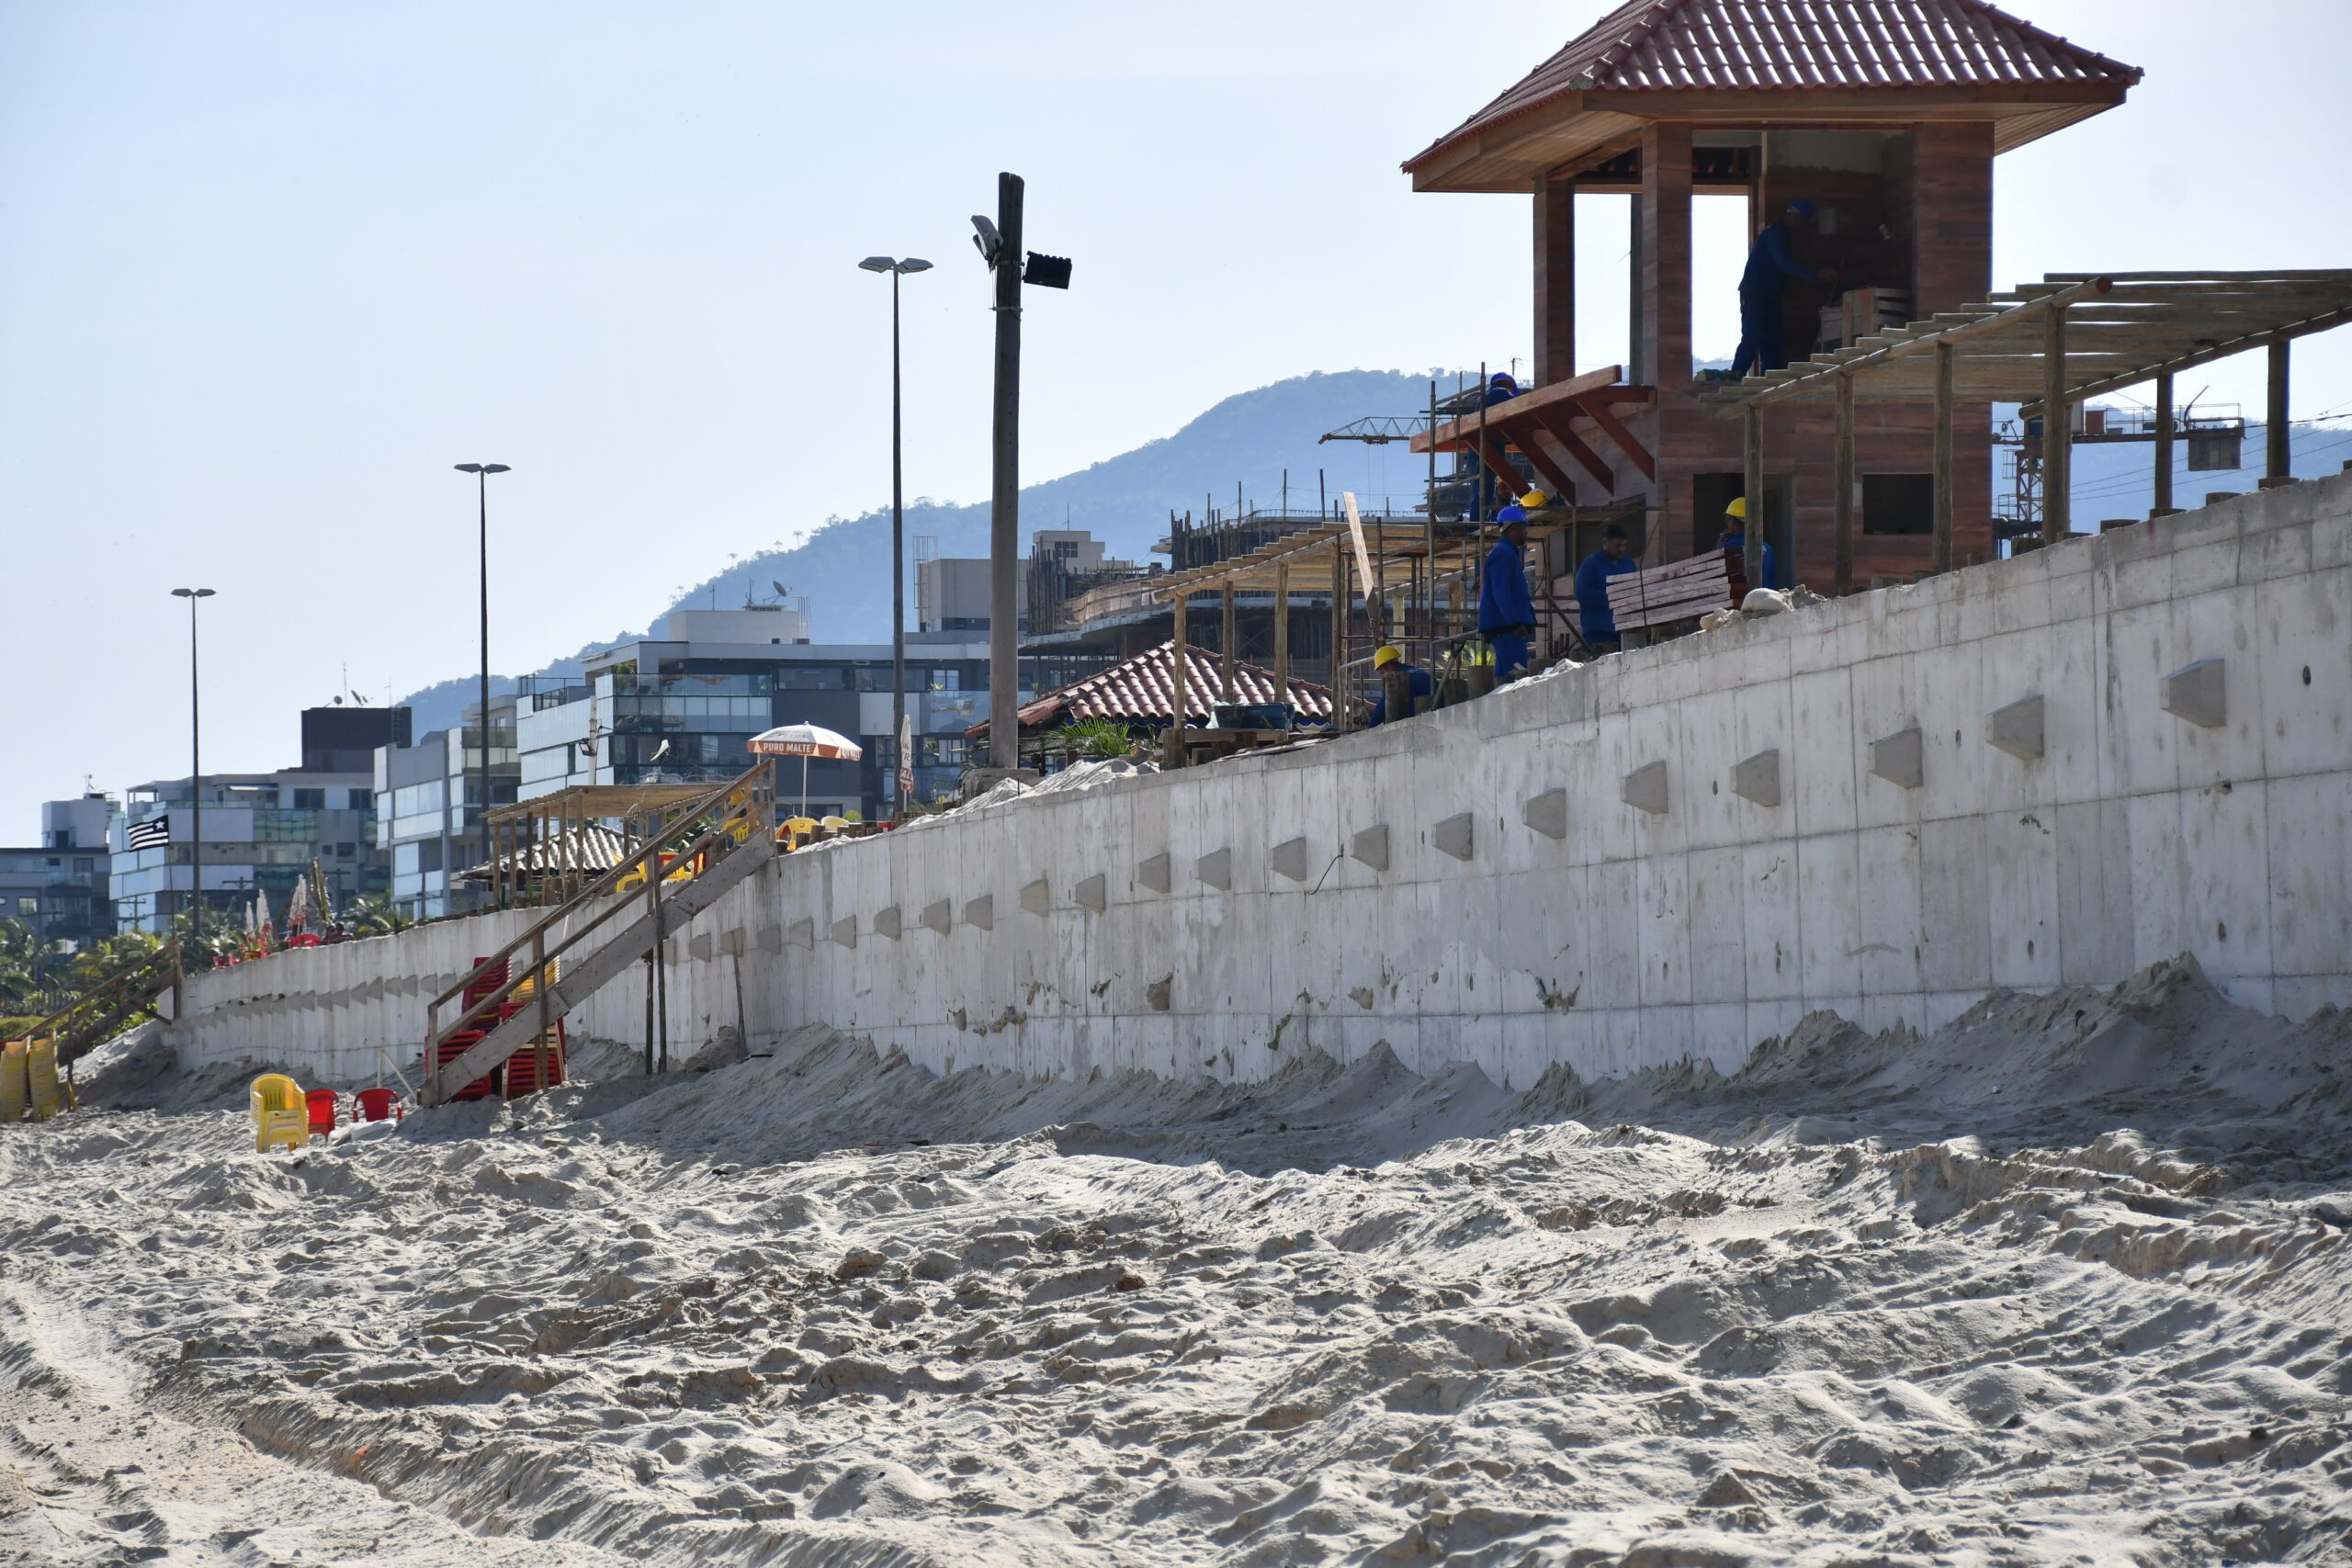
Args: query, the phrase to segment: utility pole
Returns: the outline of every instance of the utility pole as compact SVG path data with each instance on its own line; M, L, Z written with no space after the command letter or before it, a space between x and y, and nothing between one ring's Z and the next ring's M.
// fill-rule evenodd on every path
M191 833L190 859L192 872L189 935L201 937L201 847L200 690L198 666L198 605L201 598L214 596L216 591L207 588L179 588L172 591L174 596L187 598L190 611Z
M1000 173L998 195L998 251L990 260L994 272L995 351L992 457L989 719L991 764L1010 772L1019 767L1016 570L1018 545L1018 437L1023 180L1014 174Z

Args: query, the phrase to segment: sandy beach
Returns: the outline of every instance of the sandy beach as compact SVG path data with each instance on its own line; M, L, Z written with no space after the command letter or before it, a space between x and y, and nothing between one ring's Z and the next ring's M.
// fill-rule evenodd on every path
M135 1045L85 1063L90 1109L47 1124L0 1128L0 1559L57 1563L1469 1564L2208 1564L2352 1560L2352 1167L2343 1015L2290 1023L2229 1007L2188 964L2162 964L2113 991L1995 997L1937 1035L1865 1035L1826 1014L1757 1049L1743 1070L1501 1089L1471 1068L1421 1079L1383 1052L1344 1066L1309 1056L1260 1085L934 1075L815 1030L765 1057L654 1080L613 1075L512 1107L461 1104L288 1156L252 1152L241 1074L188 1080Z

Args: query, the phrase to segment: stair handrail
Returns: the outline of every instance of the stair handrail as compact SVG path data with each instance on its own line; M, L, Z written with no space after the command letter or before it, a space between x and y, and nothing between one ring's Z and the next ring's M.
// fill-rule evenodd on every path
M716 849L722 855L748 842L752 833L773 832L773 765L765 759L701 797L677 807L669 824L650 834L638 852L618 862L594 882L489 956L427 1003L427 1035L423 1069L429 1088L438 1073L435 1056L447 1039L487 1017L492 1019L518 987L544 973L553 962L629 906L632 900L616 899L548 947L545 939L560 924L593 900L610 895L632 873L644 868L656 907L668 872L659 858L689 834L703 829L676 857L681 863ZM445 1029L438 1024L439 1009L503 962L510 966L505 982L476 1000ZM534 949L530 964L525 974L514 974L511 958L526 946ZM702 827L704 818L721 806L735 808L707 829ZM739 822L749 830L738 834ZM541 977L539 995L547 988Z
M168 939L160 946L130 959L31 1028L22 1036L27 1040L55 1039L61 1027L76 1030L87 1027L89 1019L98 1016L97 1001L114 992L130 990L140 993L130 1006L134 1008L161 994L167 982L175 991L182 982L177 941ZM76 1021L74 1015L86 1011L89 1016ZM68 1059L61 1051L61 1066Z

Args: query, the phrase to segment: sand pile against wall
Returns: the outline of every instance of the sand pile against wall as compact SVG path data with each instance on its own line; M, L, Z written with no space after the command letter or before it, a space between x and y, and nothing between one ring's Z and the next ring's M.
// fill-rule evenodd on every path
M1702 1071L1586 1085L1559 1073L1517 1096L1468 1069L1419 1078L1384 1052L1247 1086L1126 1077L1042 1084L973 1070L944 1078L813 1032L780 1055L674 1081L582 1088L516 1109L455 1107L293 1159L253 1155L233 1111L109 1112L0 1131L0 1354L15 1404L0 1550L99 1562L153 1549L203 1562L376 1561L358 1542L398 1540L412 1561L851 1563L2007 1563L2340 1561L2351 1548L2352 1153L2343 1017L2290 1024L2230 1009L2184 964L2108 992L1994 998L1934 1037L1870 1036L1818 1016L1725 1079ZM188 1435L219 1428L227 1473L280 1472L284 1501L236 1517Z

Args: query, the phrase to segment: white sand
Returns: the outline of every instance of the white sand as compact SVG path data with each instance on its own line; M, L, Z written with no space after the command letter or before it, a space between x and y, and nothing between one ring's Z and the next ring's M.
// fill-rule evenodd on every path
M1503 1092L1470 1068L1423 1081L1383 1055L1342 1069L1316 1059L1255 1089L1138 1079L1035 1085L971 1071L945 1080L831 1040L668 1084L575 1089L519 1111L459 1106L297 1158L251 1154L237 1082L185 1083L125 1059L102 1075L120 1099L215 1108L104 1111L0 1133L0 1554L32 1562L929 1564L1753 1564L2342 1562L2351 1558L2352 1141L2345 1018L2291 1026L2228 1009L2186 967L2165 966L2114 993L1998 998L1931 1039L1873 1038L1818 1018L1726 1082L1704 1075Z

